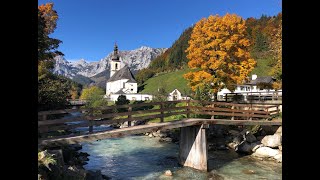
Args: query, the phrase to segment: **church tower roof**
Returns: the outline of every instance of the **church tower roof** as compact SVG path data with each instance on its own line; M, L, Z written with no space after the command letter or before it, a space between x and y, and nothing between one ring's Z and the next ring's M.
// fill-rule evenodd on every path
M120 61L119 55L118 52L118 47L116 43L115 42L113 54L111 60L114 61Z
M136 81L132 73L126 64L125 66L118 71L113 74L107 82L117 81L118 80L124 79L128 79L127 83L128 82L132 83L136 83Z

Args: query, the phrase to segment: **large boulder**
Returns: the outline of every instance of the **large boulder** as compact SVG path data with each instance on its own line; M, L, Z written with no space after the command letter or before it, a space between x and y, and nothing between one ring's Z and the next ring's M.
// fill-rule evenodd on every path
M282 162L282 153L279 153L281 154L276 154L278 155L274 156L274 159L276 159L278 163L279 161L279 163Z
M281 145L281 135L277 133L277 134L265 136L261 141L261 143L265 146L272 147L270 148L275 148Z
M249 133L245 135L245 140L250 143L252 143L258 140L256 138L253 134Z
M228 133L233 136L239 136L240 134L240 132L236 130L229 130Z
M251 143L246 142L248 141L244 141L241 143L237 146L236 145L235 151L238 152L245 153L249 154L256 151L256 149L257 149L263 145L259 142Z
M262 145L261 142L256 142L251 144L252 150L252 152L255 152L258 148L263 147L263 143Z
M264 137L265 136L258 136L256 137L257 141L261 141Z
M250 143L249 143L245 141L241 142L235 149L236 152L246 153L250 153L252 152L251 149L252 151L251 147Z
M261 127L267 135L272 135L273 134L278 130L279 126L261 126Z
M275 133L276 134L281 134L282 137L282 126L280 126Z
M257 149L252 155L258 157L274 157L279 154L280 154L280 151L275 149L273 149L269 147L261 147Z
M240 144L243 140L243 136L241 135L237 136L233 138L233 143L237 144L236 145Z

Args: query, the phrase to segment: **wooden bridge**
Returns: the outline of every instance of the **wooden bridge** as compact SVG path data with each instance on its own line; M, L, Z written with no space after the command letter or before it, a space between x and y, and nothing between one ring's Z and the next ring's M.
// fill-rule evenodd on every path
M179 158L182 165L191 167L202 170L207 170L207 151L206 130L210 124L239 125L281 125L283 121L271 118L280 112L279 105L239 104L220 102L209 102L190 100L182 100L178 101L156 102L114 106L109 106L96 109L69 109L38 112L38 120L39 146L55 146L59 145L93 141L102 139L142 133L160 130L180 128L180 149ZM117 124L128 122L128 127L99 132L93 132L93 126ZM57 136L60 132L66 132L79 127L89 127L89 132L85 133L74 133ZM67 118L56 118L64 113L81 112L80 116ZM152 123L141 125L131 126L131 122L156 120L159 119L158 123ZM165 117L170 117L172 121L165 122ZM199 118L199 116L207 116L207 118Z
M86 100L78 99L67 99L67 102L72 106L84 106L85 105L87 101Z

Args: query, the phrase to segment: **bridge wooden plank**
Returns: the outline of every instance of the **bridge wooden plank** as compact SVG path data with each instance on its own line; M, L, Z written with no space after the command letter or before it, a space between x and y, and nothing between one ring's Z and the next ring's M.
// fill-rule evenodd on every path
M127 118L129 117L116 119L106 120L92 120L92 125L96 126L99 125L105 125L123 123L129 121L134 121L138 120L140 121L145 120L149 120L157 118L159 118L163 115L160 114L155 114L157 115L150 115L135 117ZM68 130L73 129L79 127L86 127L89 125L89 121L85 121L79 124L69 125L51 126L42 126L38 127L39 133L42 133L51 131L64 130ZM163 116L165 117L175 115L186 113L186 111L184 112L175 112L165 113Z
M94 108L97 110L105 110L112 109L123 108L127 108L132 107L132 108L136 107L140 107L154 105L159 105L164 102L150 102L150 103L132 104L123 105L119 105L107 106L99 108ZM74 112L88 111L93 110L89 108L85 108L83 109L64 109L60 110L42 111L38 112L38 115L42 115L57 114L61 114L65 113ZM166 101L165 104L170 104L174 103L187 102L187 100L178 100L176 101Z
M171 129L176 128L201 124L201 122L194 120L190 119L192 120L184 121L174 121L170 122L160 123L145 125L133 126L125 128L119 129L90 134L86 135L74 136L62 136L58 138L50 139L41 139L38 141L40 145L51 145L71 144L83 142L88 142L102 139L109 138L119 137L127 135L137 134L154 131L161 130Z
M251 113L264 114L268 114L268 112L267 111L263 111L249 110L232 109L227 108L211 107L201 107L193 106L189 106L190 108L188 109L193 109L208 110L216 111L231 112L238 112Z
M190 111L190 113L196 114L200 114L215 115L229 116L233 117L231 116L248 117L256 117L267 118L271 116L267 115L253 114L244 113L246 114L232 113L228 113L216 112L212 112L196 111Z
M168 111L182 110L186 109L186 106L183 106L179 107L172 107L160 109L143 110L137 111L126 112L116 113L104 114L95 116L95 118L107 118L111 117L124 116L135 115L151 113L155 112Z
M104 110L121 108L138 107L148 106L153 105L159 105L162 103L168 104L186 102L194 102L198 103L200 102L208 104L223 105L230 106L234 106L249 107L258 108L267 105L262 103L253 105L248 103L234 103L222 102L208 101L188 100L178 100L176 101L157 102L143 103L139 104L121 105L115 106L117 105L103 107L99 108L95 108L98 110ZM92 109L86 108L84 109L64 109L60 110L42 111L38 112L39 117L41 115L60 114L74 112L88 111Z
M178 128L203 124L211 124L234 125L282 125L282 121L278 120L279 121L252 120L237 120L215 119L203 119L194 118L190 119L184 119L182 120L169 122L152 124L145 125L133 126L125 128L95 133L84 135L61 136L57 138L45 139L39 139L39 145L54 145L71 144L83 142L87 142L109 138L119 137L127 135L137 134L154 131Z
M282 125L282 121L280 120L271 120L273 121L265 120L237 120L219 119L202 119L194 118L194 120L197 120L204 123L211 124L229 125L267 125L271 126L276 125Z
M116 117L132 115L146 114L149 113L154 112L169 111L182 110L186 109L186 106L181 106L183 107L176 107L160 109L151 110L135 111L130 112L114 113L107 114L94 116L82 116L69 118L63 119L57 119L42 121L38 121L38 126L50 125L57 124L62 124L68 122L78 121L83 120L92 120L111 117ZM183 113L183 111L179 112L182 113ZM137 120L136 118L135 120Z

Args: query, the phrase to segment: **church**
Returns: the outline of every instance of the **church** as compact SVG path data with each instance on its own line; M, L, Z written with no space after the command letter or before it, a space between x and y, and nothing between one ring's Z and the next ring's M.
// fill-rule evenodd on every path
M110 78L107 80L106 85L106 93L105 97L111 100L112 101L116 101L119 96L121 95L125 95L128 100L140 100L138 101L152 100L152 95L144 94L139 94L137 93L138 89L137 83L131 71L127 65L124 65L122 68L121 58L119 55L118 48L117 44L115 44L114 49L113 56L112 54L110 65Z

